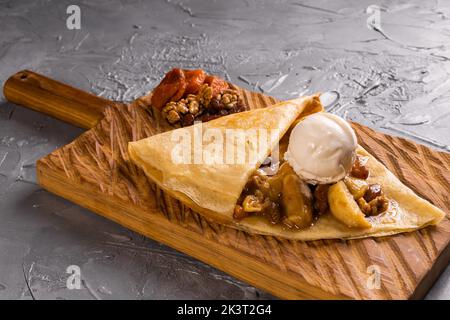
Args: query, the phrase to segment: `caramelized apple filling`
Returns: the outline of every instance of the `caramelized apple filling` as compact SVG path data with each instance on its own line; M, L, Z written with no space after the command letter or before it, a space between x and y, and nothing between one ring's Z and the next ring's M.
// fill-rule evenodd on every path
M261 216L273 224L280 224L290 229L303 229L311 226L316 218L321 215L330 213L350 227L369 228L370 224L364 217L377 215L386 211L389 206L389 200L384 196L381 186L377 184L368 184L369 171L365 165L368 159L358 156L348 176L339 182L332 184L311 185L301 180L288 163L284 162L273 176L266 175L263 170L257 170L249 179L235 207L234 217L237 221L250 216Z
M234 218L238 220L252 215L256 215L264 217L273 224L277 224L281 223L289 228L303 228L311 225L313 219L312 196L310 189L306 183L302 181L288 164L284 163L275 175L271 176L267 176L263 171L257 170L249 179L235 207Z

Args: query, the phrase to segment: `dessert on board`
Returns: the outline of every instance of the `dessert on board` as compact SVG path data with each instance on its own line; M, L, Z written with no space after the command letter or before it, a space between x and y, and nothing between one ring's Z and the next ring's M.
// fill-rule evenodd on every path
M142 168L147 176L169 194L208 219L254 234L270 235L295 240L347 239L389 235L411 231L439 223L445 215L442 211L416 194L396 177L381 163L359 145L353 129L347 121L335 115L325 112L321 104L319 95L307 96L275 104L266 108L246 111L236 90L230 112L218 112L210 113L211 103L206 104L201 91L208 87L213 93L207 97L226 98L232 89L219 80L206 80L209 76L197 70L173 69L163 80L153 93L151 101L153 107L161 111L168 123L179 124L176 128L138 141L130 142L128 148L132 161ZM201 113L193 115L195 121L184 122L182 117L176 122L171 121L169 114L181 102L188 105L182 116L189 115L192 101L199 101Z

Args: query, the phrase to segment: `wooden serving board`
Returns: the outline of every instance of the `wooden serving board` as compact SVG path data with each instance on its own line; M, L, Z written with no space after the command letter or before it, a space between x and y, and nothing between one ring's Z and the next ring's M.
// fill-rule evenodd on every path
M89 129L74 141L39 160L37 164L37 174L40 185L47 190L76 203L139 233L166 244L281 298L296 299L405 299L422 298L449 261L450 222L448 214L450 210L450 155L435 151L410 141L376 132L364 126L353 124L361 145L374 155L408 186L446 212L447 216L439 226L426 228L419 231L387 237L345 241L331 240L306 242L282 240L269 236L252 235L226 227L207 220L167 195L146 178L143 172L130 162L126 143L153 135L166 129L142 105L142 99L128 105L105 100L28 71L23 71L9 78L4 89L7 99ZM276 102L274 98L239 89L247 105L253 108L265 107ZM374 265L380 272L380 288L369 289L368 285L373 277Z

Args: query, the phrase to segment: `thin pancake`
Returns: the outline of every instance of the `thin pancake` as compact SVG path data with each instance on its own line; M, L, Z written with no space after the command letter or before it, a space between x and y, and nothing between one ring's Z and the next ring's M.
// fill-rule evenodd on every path
M202 124L197 124L163 133L138 141L129 143L128 148L131 159L142 168L148 176L170 195L182 201L198 212L223 223L234 224L233 213L234 207L248 178L268 156L295 120L302 116L323 110L318 96L310 96L279 103L270 107L233 114ZM195 164L196 153L200 150L214 150L215 148L225 150L238 150L240 145L245 145L245 155L254 155L253 162L245 160L244 163L217 163L211 164L201 163ZM266 132L267 136L259 135L257 143L248 136L244 135L245 143L238 143L238 139L226 139L229 129L233 129L237 132L251 130ZM200 141L200 146L195 144L195 140L207 133L209 129L213 129L223 137L223 141L217 140ZM174 161L174 152L178 155L178 150L181 155L185 150L189 163L179 163L179 160ZM187 149L185 144L180 148L182 139L191 140Z
M190 163L174 164L172 153L177 142L174 136L188 135L192 137L200 125L196 125L167 132L138 141L129 143L129 152L133 161L145 170L146 175L154 181L170 195L184 203L195 211L215 221L252 233L270 235L294 240L349 239L373 236L382 236L411 231L430 225L438 224L446 214L419 196L403 184L384 166L362 148L358 148L358 153L369 157L367 166L371 174L367 182L380 184L387 198L395 201L397 205L377 216L367 218L373 225L368 229L355 229L349 228L337 220L330 214L322 215L311 227L301 230L289 230L280 225L273 225L260 217L254 216L239 221L233 220L233 209L249 177L260 165L294 122L299 118L322 110L318 96L301 98L280 103L270 107L226 116L202 125L203 133L208 129L216 129L223 133L228 129L277 129L276 134L268 136L266 149L257 151L257 159L256 163L230 164L198 164ZM224 148L229 146L225 142L217 143L209 141L201 144L202 149L214 145ZM246 141L246 152L255 151L254 145L250 141ZM189 154L192 158L196 149L192 148ZM236 140L230 144L237 144Z

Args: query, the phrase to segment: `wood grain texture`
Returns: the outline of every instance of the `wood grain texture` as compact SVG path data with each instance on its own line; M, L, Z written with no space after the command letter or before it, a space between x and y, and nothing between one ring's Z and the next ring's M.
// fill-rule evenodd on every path
M104 109L109 106L116 103L102 98L33 72L28 70L23 70L13 75L5 82L3 90L5 96L8 101L25 106L36 111L44 113L53 117L86 129L92 128L103 116Z
M128 160L127 143L152 135L167 129L157 118L143 108L141 101L125 106L116 105L105 109L105 117L94 127L69 144L38 161L37 168L39 182L44 188L138 232L201 260L253 285L282 298L295 299L301 298L316 299L405 299L422 297L449 260L450 222L449 218L450 204L448 197L450 188L450 155L433 151L425 147L403 139L387 136L357 124L353 124L361 144L382 162L407 185L420 195L444 210L448 215L438 227L431 227L415 232L388 237L346 241L332 240L306 242L282 240L269 236L257 236L222 226L207 220L167 195L146 178L143 172ZM252 108L264 107L277 101L273 98L240 89L246 103ZM370 275L366 269L374 264L381 272L381 288L369 289L366 284Z

